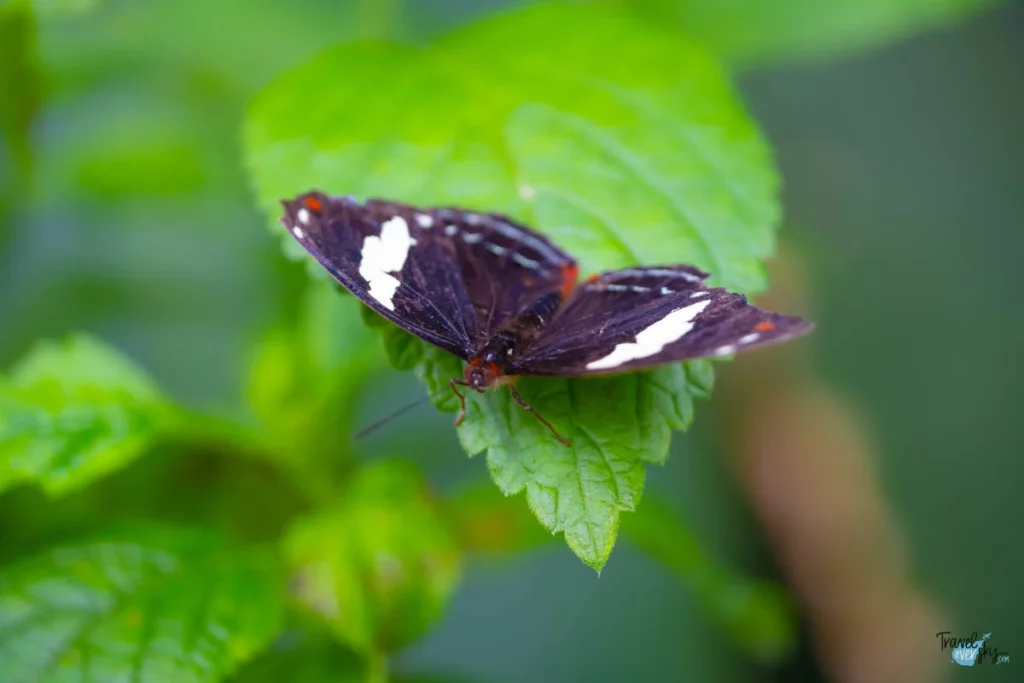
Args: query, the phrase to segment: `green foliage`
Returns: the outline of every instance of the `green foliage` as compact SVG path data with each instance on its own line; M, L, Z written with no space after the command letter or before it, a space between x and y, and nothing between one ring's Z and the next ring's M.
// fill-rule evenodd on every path
M383 195L426 204L451 203L502 210L524 217L579 256L586 269L597 270L644 262L687 262L708 268L721 284L746 291L763 287L761 260L771 252L777 214L776 179L768 151L715 60L674 33L663 32L618 9L546 4L506 14L447 36L429 48L379 45L350 46L329 52L279 80L258 98L246 126L247 158L260 202L275 222L279 199L315 186L362 195ZM523 382L524 396L575 445L567 450L501 394L484 410L472 408L459 438L470 455L486 450L492 476L506 495L525 490L531 507L548 530L565 533L568 544L588 565L600 570L613 548L620 510L633 510L642 492L643 464L664 462L672 429L686 429L692 418L692 400L682 368L668 368L648 373L600 380ZM462 370L455 359L384 325L384 348L398 369L414 369L433 395ZM513 55L492 47L528 37L530 49ZM441 393L435 400L443 410L456 410L454 396ZM611 41L635 43L627 54L606 50ZM387 76L392 84L386 91L371 86ZM573 25L568 37L559 27Z
M217 681L266 645L276 631L282 612L280 575L272 558L247 550L232 547L206 534L147 527L97 537L80 543L57 547L0 570L0 661L4 661L3 680L45 683L67 680L69 673L82 681L157 680L186 683Z
M459 439L470 455L486 451L491 477L506 496L525 491L528 504L545 528L554 533L563 532L569 547L588 565L599 571L612 551L619 523L619 512L635 510L644 486L644 464L662 464L667 456L671 431L687 429L694 414L686 373L682 365L673 365L655 370L616 378L523 380L518 387L523 397L573 444L569 448L554 439L546 427L516 404L507 391L496 392L470 405L465 424L459 428Z
M124 465L143 451L172 417L170 408L153 384L139 369L108 347L90 337L78 336L61 343L41 343L5 377L0 377L0 489L22 480L38 481L50 494L64 494Z
M760 260L771 253L778 214L777 179L767 149L715 59L672 32L663 31L613 7L579 7L553 3L508 13L446 36L428 48L378 44L346 46L328 52L283 77L260 95L245 126L246 157L259 202L278 232L279 199L316 187L363 196L385 196L423 204L449 203L507 212L529 221L578 256L586 269L596 270L643 262L690 262L714 272L719 283L745 291L765 285ZM608 50L609 44L631 43L628 52ZM493 48L516 43L514 51Z
M544 425L522 409L505 390L480 397L468 390L465 421L458 429L459 440L470 456L487 451L487 462L492 479L505 496L526 492L527 503L543 526L553 533L563 533L570 548L587 564L600 572L614 546L621 511L634 511L642 493L645 464L663 464L667 456L672 430L687 430L693 419L693 398L709 396L714 377L710 361L701 360L623 376L583 379L526 378L517 385L522 397L573 444L569 449L555 439ZM458 359L419 340L370 312L365 315L381 331L389 360L398 369L414 369L441 411L455 412L460 401L447 389L449 378L461 376L462 364Z
M751 293L766 286L762 263L774 250L778 180L769 149L736 96L723 66L848 51L991 4L990 0L778 0L631 0L615 3L534 3L418 44L338 44L352 35L377 38L402 34L398 2L331 3L316 0L262 7L242 0L181 2L114 6L99 0L10 0L0 4L0 253L8 230L21 227L25 208L74 216L78 267L102 272L103 280L70 277L41 294L58 300L56 320L37 322L33 297L4 319L4 349L20 348L26 334L82 323L119 331L119 320L95 319L111 278L140 302L131 322L174 349L193 327L204 355L182 362L195 375L211 345L231 324L199 301L161 268L182 259L204 297L224 291L234 313L245 256L227 228L238 225L266 290L283 291L285 314L245 352L230 344L230 358L250 358L244 403L218 415L177 405L128 359L88 335L38 345L0 379L0 609L0 680L342 681L387 681L387 656L435 626L456 587L465 554L509 555L552 543L557 532L591 568L604 567L621 521L624 536L691 586L707 613L752 656L774 662L793 647L792 606L776 586L736 575L710 558L685 522L656 501L640 501L647 465L665 462L672 432L692 424L695 400L711 394L713 366L705 361L597 380L524 379L521 394L574 444L566 449L503 391L467 395L467 417L457 435L468 454L484 453L493 480L435 499L410 463L359 460L350 442L352 419L367 380L386 364L415 373L441 412L459 409L447 381L462 374L461 361L406 334L343 293L313 264L308 281L293 267L284 278L260 259L232 136L246 99L287 66L301 64L259 93L244 122L243 160L259 206L278 234L279 199L309 189L503 211L536 227L581 258L585 272L640 263L690 262L713 272L715 284ZM100 529L109 518L179 516L213 528L202 532L139 524L69 543L69 530ZM56 103L40 123L40 62ZM213 265L193 276L197 243ZM242 538L273 542L268 549L247 547ZM111 276L118 252L131 265ZM286 237L288 254L303 255Z
M6 152L0 158L15 165L26 165L29 153L28 132L38 100L35 59L35 22L31 5L24 0L12 0L0 5L0 90L5 96L0 102L0 151Z
M350 645L365 652L391 651L414 640L436 620L449 597L458 576L459 549L452 534L415 472L405 465L390 461L366 466L354 478L338 504L297 522L284 541L286 556L296 576L298 599L322 618Z
M277 641L266 651L246 664L229 680L234 683L363 683L367 680L368 668L365 661L351 651L342 647L329 634L307 624L299 624L294 628L286 630Z
M446 514L455 530L464 549L471 552L499 556L509 553L530 550L552 542L555 538L543 528L519 500L505 496L495 487L488 482L466 488L452 496L446 507Z
M31 169L31 153L29 135L32 118L38 106L39 94L34 26L35 22L31 6L26 0L11 0L0 4L0 93L4 93L0 100L0 255L6 245L9 228L28 188Z
M103 0L28 0L39 17L44 20L51 20L69 17L74 17L89 12L96 8Z
M655 17L668 19L730 61L742 65L826 57L870 48L923 29L946 24L996 4L998 0L807 0L714 0L627 0L632 4L651 12Z
M257 345L250 367L248 394L249 404L263 426L264 437L271 443L274 457L287 465L292 473L304 479L302 485L309 493L319 489L320 495L329 495L336 476L351 464L349 443L352 430L349 421L359 390L365 379L382 366L384 360L375 335L360 323L360 303L354 297L341 295L326 280L310 280L298 305L298 320L290 324L282 324L268 331Z

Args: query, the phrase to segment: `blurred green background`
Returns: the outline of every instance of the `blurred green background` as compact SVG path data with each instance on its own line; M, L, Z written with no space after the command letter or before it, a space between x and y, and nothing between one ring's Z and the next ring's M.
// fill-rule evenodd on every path
M1022 286L1024 147L1024 4L1010 2L961 22L866 50L793 61L745 57L737 78L747 104L775 148L785 182L783 243L795 245L807 263L810 295L818 324L813 350L816 373L860 407L877 439L883 487L902 525L916 579L952 616L932 630L992 631L1002 651L1024 652L1024 552L1018 525L1024 514L1024 447L1014 417L1024 406ZM358 5L314 0L147 3L57 0L37 3L34 31L6 27L0 46L5 123L4 190L0 221L0 364L9 365L37 339L85 329L112 343L150 371L171 396L192 406L217 408L239 402L254 335L287 313L304 270L285 259L255 208L240 161L239 126L251 98L276 75L339 41L388 33L424 40L502 3L446 0ZM473 561L441 625L398 658L402 667L460 672L487 681L570 680L815 680L810 664L775 673L749 663L702 616L695 597L655 563L623 544L599 579L559 544L511 561ZM755 575L773 571L756 523L740 498L706 418L719 408L714 402L700 406L695 430L677 439L668 465L648 476L648 488L675 502L714 551ZM422 409L373 439L373 450L405 453L441 488L477 477L482 463L466 461L451 433L449 418ZM18 556L34 543L25 510L44 502L24 489L0 494L0 557ZM366 424L422 391L407 377L389 372L367 395L356 422ZM983 680L1013 680L1021 663L956 674ZM237 500L235 515L259 515ZM35 49L16 49L34 35Z

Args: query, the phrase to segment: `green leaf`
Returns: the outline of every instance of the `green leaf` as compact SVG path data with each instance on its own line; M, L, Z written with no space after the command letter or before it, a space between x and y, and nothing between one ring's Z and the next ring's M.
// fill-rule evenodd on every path
M65 494L125 465L147 448L174 416L174 411L148 377L113 349L88 336L74 336L62 342L45 342L38 345L0 381L0 490L19 481L36 481L51 495Z
M12 166L24 168L28 166L28 159L30 152L29 130L32 118L39 100L36 58L36 23L31 4L25 0L9 0L0 6L0 91L5 94L0 104L0 158L12 162ZM12 170L5 168L0 164L0 172L6 173Z
M362 652L391 651L412 641L436 621L448 600L459 574L459 551L456 539L429 497L419 477L408 466L393 462L376 462L359 471L339 504L295 523L284 541L285 553L296 577L297 597L306 608L324 620L339 637Z
M735 95L719 63L676 33L642 20L624 8L545 3L505 13L452 34L428 47L356 44L331 50L275 82L256 100L245 126L245 157L260 204L280 235L278 199L317 187L335 193L384 196L421 204L452 204L508 212L536 226L581 258L585 271L661 261L691 263L714 272L717 283L748 291L765 286L761 260L773 252L773 232L778 219L777 182L769 151ZM289 237L287 252L301 254ZM629 44L628 52L608 47Z
M308 493L329 495L335 474L349 464L351 431L349 421L360 389L367 378L384 366L384 357L380 350L377 335L360 322L361 302L324 280L309 281L303 296L297 322L272 329L258 344L250 368L248 398L251 407L263 425L276 455L300 478Z
M472 455L486 450L489 472L503 494L510 495L525 491L529 507L551 533L563 532L569 547L587 564L600 572L615 544L620 512L635 510L643 489L645 464L662 464L668 455L671 431L687 429L693 418L693 403L684 366L676 364L651 371L607 378L577 379L525 379L517 386L523 398L573 444L566 448L533 416L519 407L507 391L494 391L483 397L467 397L467 419L457 432L464 448Z
M733 63L745 65L758 63L822 58L870 48L925 30L953 22L996 4L998 0L809 0L715 0L628 0L634 5L662 20L668 19L690 35L700 40Z
M61 159L49 161L54 184L61 183L60 190L68 194L75 193L92 201L121 201L143 197L154 199L190 199L215 182L211 175L208 142L196 134L197 123L190 120L189 113L172 109L176 103L161 103L164 107L152 106L148 112L134 102L134 107L116 108L111 104L105 116L95 121L75 122L85 130L76 130L72 139L62 140Z
M400 370L413 370L418 379L426 386L432 401L439 410L446 412L455 412L460 406L457 396L449 390L449 379L462 376L462 361L449 353L425 343L386 320L367 307L363 307L363 318L369 327L379 330L386 356L393 367Z
M228 680L233 683L363 683L367 681L367 663L353 652L344 648L327 633L312 632L308 629L291 629L284 632L270 648L240 668L238 672Z
M309 406L352 401L352 395L366 376L381 367L383 358L379 351L377 338L360 321L360 309L364 307L358 300L325 281L314 281L307 284L300 301L297 322L273 328L256 350L250 370L249 401L255 413L270 425L293 420L315 421L315 417L309 415ZM338 413L338 405L332 405L332 412Z
M400 370L412 370L425 360L427 350L424 344L418 343L418 339L392 324L382 327L381 338L387 358L393 367Z
M100 4L100 0L29 0L39 17L43 20L58 20L76 18L96 9Z
M0 571L0 656L5 680L44 683L72 680L93 681L137 680L187 683L219 680L238 664L264 647L277 630L281 614L282 578L275 564L263 555L226 545L205 534L149 528L100 536L83 543L58 547Z
M691 263L713 272L715 283L747 292L765 286L761 260L772 253L778 213L777 180L768 148L743 110L720 64L671 29L650 23L623 7L545 3L507 12L454 33L427 47L370 44L343 46L324 54L275 82L254 103L244 130L246 160L259 202L278 231L279 199L314 187L361 196L380 195L421 204L451 204L507 212L537 227L580 258L586 271L643 263ZM687 374L680 366L629 376L581 381L527 380L521 385L525 398L574 443L567 449L501 391L482 404L474 394L459 438L470 454L487 450L491 474L506 496L525 490L529 504L547 530L564 533L569 545L590 567L603 567L614 544L620 511L634 509L641 495L645 463L663 462L672 430L685 428L692 418L692 395L707 395L711 382L708 363ZM381 328L387 354L397 368L413 368L442 410L455 411L459 404L445 386L462 371L458 360L385 323ZM288 236L286 252L302 253ZM608 49L626 43L629 51Z
M543 526L553 533L564 532L569 547L588 565L600 571L614 546L620 512L634 510L642 492L645 463L661 464L666 460L672 430L687 430L694 419L693 398L709 396L713 382L712 364L706 359L628 375L585 379L525 378L517 385L523 397L573 443L571 449L561 445L541 423L519 407L507 391L499 390L482 397L467 391L467 417L457 431L461 444L471 456L486 450L491 477L506 497L525 490L529 506ZM406 337L402 343L418 350L408 352L422 358L415 369L440 411L455 412L460 404L452 392L447 392L449 378L461 375L461 361L388 323L382 334Z
M733 639L751 655L763 661L778 662L792 652L796 644L795 610L787 594L774 583L739 576L718 564L701 546L692 529L684 525L682 518L659 500L648 498L637 513L626 518L623 524L623 536L666 565L694 590L706 611L720 624Z
M669 92L657 97L608 83L606 91L631 121L610 127L548 105L525 104L514 112L506 127L509 151L518 167L518 175L534 195L532 210L536 223L544 227L589 270L616 268L642 263L692 263L712 273L714 282L741 291L756 291L766 284L760 261L774 251L773 232L778 213L775 197L775 177L766 153L726 96L708 92ZM710 98L706 112L689 112L686 105L688 97Z
M461 490L446 503L446 513L458 534L462 546L465 550L486 554L496 555L533 549L552 542L554 538L541 527L519 500L504 496L489 481Z
M19 223L15 216L29 194L29 181L32 171L32 153L30 137L30 128L41 97L36 52L36 24L31 5L25 0L13 0L0 4L0 93L4 93L0 100L0 256L5 249L13 227Z

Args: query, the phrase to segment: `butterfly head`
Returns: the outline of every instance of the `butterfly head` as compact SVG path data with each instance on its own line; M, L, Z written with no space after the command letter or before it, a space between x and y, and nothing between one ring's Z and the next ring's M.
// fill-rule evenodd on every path
M501 373L497 363L479 358L474 358L467 365L464 372L464 380L468 386L479 392L483 392L487 388L497 385Z

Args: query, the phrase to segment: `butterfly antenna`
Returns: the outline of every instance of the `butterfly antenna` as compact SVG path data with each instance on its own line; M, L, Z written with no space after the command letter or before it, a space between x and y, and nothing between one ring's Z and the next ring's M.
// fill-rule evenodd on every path
M406 405L392 413L366 427L357 433L351 438L355 441L365 437L376 431L381 427L404 414L428 400L434 399L450 390L446 388L433 394L428 394Z

